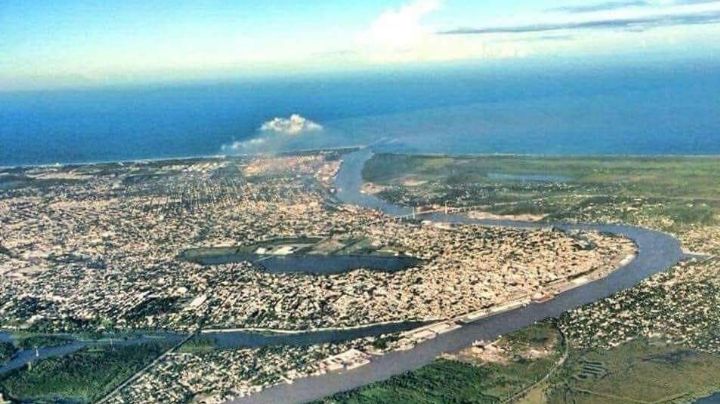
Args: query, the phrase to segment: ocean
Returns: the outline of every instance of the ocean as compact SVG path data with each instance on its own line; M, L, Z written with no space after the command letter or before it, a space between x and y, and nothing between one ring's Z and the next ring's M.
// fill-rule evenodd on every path
M585 155L596 154L647 155L669 154L684 155L720 154L720 63L698 62L662 65L608 66L544 65L523 68L510 64L416 69L228 81L224 82L0 93L0 166L92 162L201 156L232 153L271 152L311 148L374 144L379 150L430 153ZM259 130L266 120L298 114L322 126L322 130L296 134L275 134Z

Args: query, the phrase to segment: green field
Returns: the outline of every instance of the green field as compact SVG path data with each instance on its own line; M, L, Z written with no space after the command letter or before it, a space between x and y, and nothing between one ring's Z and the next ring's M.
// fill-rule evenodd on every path
M478 203L519 202L537 197L554 197L580 195L599 198L608 197L674 199L703 201L714 206L720 202L720 183L717 176L720 169L720 158L683 157L671 158L649 158L607 157L603 158L496 156L457 158L446 157L381 154L373 157L365 166L363 174L366 181L389 186L402 186L410 181L427 181L431 186L431 193L441 193L452 202L452 196L458 197L460 193L450 193L452 189L461 189ZM553 211L551 203L545 210ZM428 190L427 185L417 187Z
M431 206L470 207L486 212L502 215L530 214L543 216L545 221L623 222L671 232L680 236L688 248L720 254L720 158L712 157L548 157L510 156L454 157L382 154L374 156L366 165L363 172L365 180L382 186L379 197L408 206Z
M563 178L567 181L533 181L538 182L565 182L572 186L591 186L604 187L613 186L625 196L661 197L678 196L718 200L720 196L720 182L716 180L720 167L720 157L660 157L652 158L630 157L538 157L516 156L448 157L381 154L373 157L364 167L363 176L368 181L386 185L399 184L408 179L414 179L446 184L510 184L524 181L513 179L525 176L546 176Z
M239 256L251 259L256 256L256 251L260 248L264 248L268 250L285 246L293 246L297 247L296 253L305 253L324 240L320 238L304 237L300 238L281 238L273 239L250 245L226 247L205 247L188 249L182 252L179 257L180 259L191 262L201 263L205 260L218 257Z
M121 347L106 347L88 348L63 357L46 359L35 363L31 369L23 368L0 377L0 391L7 397L23 401L51 401L63 399L85 402L92 402L102 397L118 385L141 369L169 348L168 344L154 343Z
M182 345L178 350L178 352L183 353L204 353L213 351L217 348L215 343L212 338L206 337L200 335L191 339Z
M196 262L208 258L232 255L253 255L259 247L269 249L281 246L311 246L323 240L319 238L293 238L295 239L284 238L280 239L273 239L250 245L226 247L206 247L189 249L182 252L179 258L187 261Z
M585 403L690 401L694 398L705 396L714 391L720 390L720 355L698 352L675 345L668 345L659 341L649 341L645 339L638 339L609 350L594 350L587 352L574 352L570 359L550 390L548 401L552 403Z
M301 238L282 238L272 239L258 243L243 246L221 247L204 247L188 249L179 254L179 259L200 264L205 264L219 258L224 258L250 261L263 256L273 255L272 250L284 247L294 247L292 255L357 256L369 255L376 256L393 256L398 253L389 246L375 246L372 240L363 237L357 238L334 237L326 238L303 237ZM266 249L264 253L257 253L259 248Z

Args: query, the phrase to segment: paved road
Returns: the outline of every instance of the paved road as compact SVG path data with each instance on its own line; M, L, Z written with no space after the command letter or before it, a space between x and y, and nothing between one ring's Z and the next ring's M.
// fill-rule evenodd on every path
M649 276L667 270L684 258L679 241L668 234L631 226L594 224L557 224L554 226L566 230L584 230L605 232L627 237L633 240L638 248L638 255L634 260L604 278L558 295L550 301L538 303L483 319L418 345L413 350L394 352L375 358L368 365L342 373L333 373L296 380L293 384L283 384L269 388L251 396L230 401L237 404L252 403L304 403L356 388L419 368L431 362L440 354L460 350L470 345L477 340L492 340L501 335L521 329L541 320L558 316L567 311L602 299L622 290L632 287ZM338 189L338 197L341 201L381 210L392 216L404 216L411 212L406 208L392 205L377 198L358 192L362 184L361 169L373 153L366 149L346 156L336 182ZM535 228L548 225L515 221L473 220L463 216L440 214L432 214L427 218L438 222L465 223L522 228Z

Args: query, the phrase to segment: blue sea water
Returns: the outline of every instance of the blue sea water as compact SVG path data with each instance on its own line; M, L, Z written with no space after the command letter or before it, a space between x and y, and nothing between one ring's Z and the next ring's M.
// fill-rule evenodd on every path
M714 395L700 399L695 402L695 404L719 404L720 402L720 393L719 393L714 394Z
M34 92L0 93L0 166L107 161L211 155L229 151L232 144L238 152L256 151L243 142L262 137L262 151L367 144L395 151L469 153L568 154L720 154L720 63L704 63L602 67L552 66L521 68L509 66L449 68L286 78L239 80L235 82ZM295 112L322 125L325 130L293 136L259 133L262 123L275 117L286 117Z

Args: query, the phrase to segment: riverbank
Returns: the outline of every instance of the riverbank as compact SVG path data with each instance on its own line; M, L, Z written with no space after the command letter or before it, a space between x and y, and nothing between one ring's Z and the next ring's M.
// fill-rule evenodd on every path
M293 381L293 383L274 386L249 397L232 400L233 403L268 403L281 402L298 403L311 401L356 388L419 368L431 362L442 353L457 351L477 340L491 340L544 319L557 316L566 311L609 296L613 293L633 286L650 275L667 270L685 257L678 241L668 234L630 226L589 224L559 224L560 229L606 232L629 238L638 246L638 253L635 259L606 277L563 292L549 301L532 303L514 310L489 316L423 342L406 351L397 351L373 358L367 365L341 373L332 373ZM342 202L380 211L391 216L406 216L413 213L412 209L391 204L376 197L361 192L363 182L362 171L366 161L372 157L372 151L366 149L345 156L339 173L336 178L337 196ZM535 223L509 221L475 220L463 216L435 213L424 218L437 222L516 227L525 229L546 226Z

